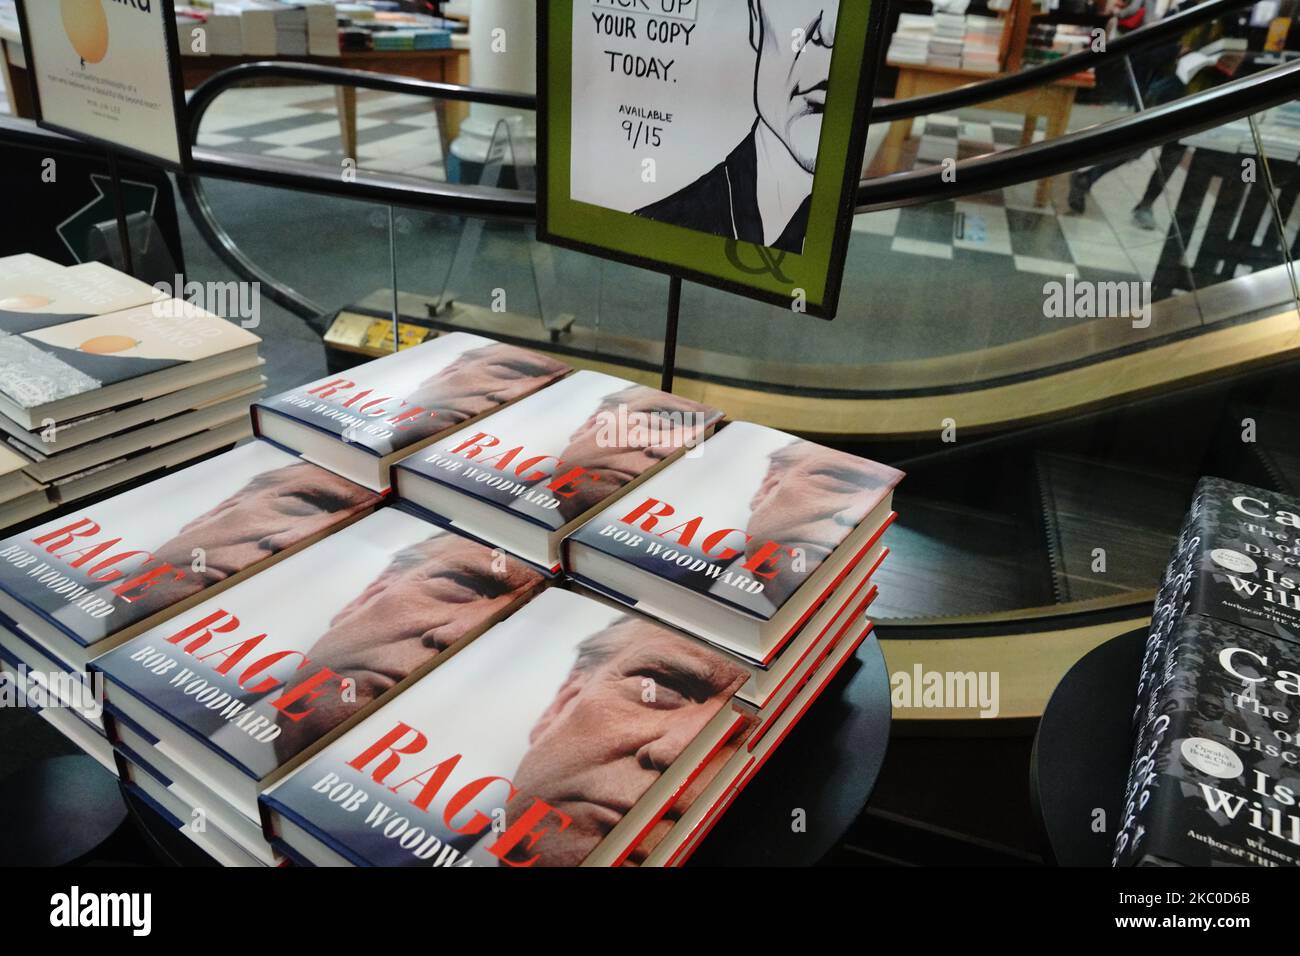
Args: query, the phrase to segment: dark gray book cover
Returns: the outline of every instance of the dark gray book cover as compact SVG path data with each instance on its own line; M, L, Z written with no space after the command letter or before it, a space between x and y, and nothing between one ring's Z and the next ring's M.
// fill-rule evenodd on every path
M1240 625L1300 643L1300 546L1296 539L1300 529L1300 500L1216 478L1204 478L1196 491L1206 504L1197 524L1194 572L1188 595L1189 611Z
M1258 836L1242 832L1242 820L1264 821L1275 840L1289 825L1275 815L1294 804L1295 778L1272 788L1250 770L1252 756L1280 760L1294 775L1300 755L1291 745L1298 730L1288 703L1297 679L1288 669L1300 652L1300 614L1295 533L1300 524L1300 502L1272 492L1215 478L1200 481L1156 600L1135 705L1135 746L1115 858L1116 864L1147 863L1268 865L1286 860L1264 854ZM1268 682L1244 665L1235 668L1226 684L1221 662L1230 658L1282 669ZM1203 769L1193 784L1198 758L1203 768L1220 762L1224 770L1241 770L1226 782ZM1262 708L1232 698L1233 692L1265 698L1271 688L1276 699ZM1216 827L1210 828L1191 811L1203 805Z
M1181 621L1167 651L1168 680L1159 689L1148 754L1137 754L1138 780L1132 815L1126 818L1117 844L1116 864L1207 866L1294 866L1300 863L1300 746L1297 742L1297 705L1300 695L1300 644L1206 617L1189 615Z

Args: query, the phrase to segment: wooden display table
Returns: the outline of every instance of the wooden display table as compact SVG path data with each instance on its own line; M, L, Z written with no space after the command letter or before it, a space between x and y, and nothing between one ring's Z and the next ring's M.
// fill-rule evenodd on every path
M230 67L253 62L288 62L365 71L412 78L429 82L469 85L469 60L467 47L440 50L402 51L363 51L345 52L337 57L182 56L183 82L187 90L195 88L212 76ZM353 87L335 87L344 155L355 159L357 154L357 90ZM439 116L445 144L458 136L460 124L467 113L468 104L441 100L432 100Z
M1024 116L1021 145L1030 143L1040 116L1045 118L1048 139L1059 137L1067 131L1077 89L1091 85L1086 80L1070 77L1045 85L1039 86L980 103L980 108L1018 113ZM991 80L1000 74L916 64L886 62L900 71L894 99L903 99L945 92L974 83ZM912 133L913 120L909 118L893 122L877 156L881 174L900 170L902 163L904 145ZM1049 177L1038 181L1034 203L1039 206L1047 204L1053 180Z

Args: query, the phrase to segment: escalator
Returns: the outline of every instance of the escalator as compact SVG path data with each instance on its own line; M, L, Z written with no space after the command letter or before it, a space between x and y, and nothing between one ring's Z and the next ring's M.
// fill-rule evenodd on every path
M1148 110L1137 103L1063 136L1016 146L1006 117L979 112L981 102L1123 57L1248 4L1217 0L1115 41L1107 54L1087 53L961 90L878 106L878 122L912 119L920 167L863 182L840 316L831 324L688 285L684 301L677 391L746 419L813 436L907 469L875 611L890 671L995 672L1000 676L999 720L1005 728L1035 719L1063 671L1094 645L1143 624L1194 482L1207 473L1293 493L1300 489L1300 399L1289 384L1300 356L1296 282L1296 159L1276 156L1260 134L1300 87L1298 60ZM320 85L352 85L386 123L409 102L459 101L527 112L530 97L315 67L270 64L235 68L208 81L190 100L196 166L177 182L191 222L228 274L260 283L267 299L306 321L305 337L328 336L338 322L382 334L331 357L343 365L380 346L394 305L413 335L462 328L556 352L575 364L656 384L661 364L666 278L535 243L533 194L358 166L354 182L340 178L334 154L296 159L312 150L239 136L239 109L251 99L303 87L302 102L326 99ZM1068 174L1082 167L1183 140L1195 143L1165 187L1155 234L1064 212ZM1045 287L1074 266L1079 281L1150 283L1147 311L1139 316L1048 315ZM1201 137L1245 122L1245 134L1221 135L1259 174L1241 189L1203 162L1218 146ZM974 707L896 708L895 720L922 733L976 721ZM0 139L50 143L52 135L3 120ZM954 168L924 165L940 135L953 139ZM1035 205L1036 183L1055 175L1048 206Z

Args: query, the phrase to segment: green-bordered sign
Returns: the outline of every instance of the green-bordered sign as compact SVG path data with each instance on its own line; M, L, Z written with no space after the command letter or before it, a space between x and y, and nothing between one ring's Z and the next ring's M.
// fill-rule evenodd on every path
M832 318L837 307L865 141L884 4L873 0L545 0L540 4L539 98L543 167L539 183L539 237L550 242Z

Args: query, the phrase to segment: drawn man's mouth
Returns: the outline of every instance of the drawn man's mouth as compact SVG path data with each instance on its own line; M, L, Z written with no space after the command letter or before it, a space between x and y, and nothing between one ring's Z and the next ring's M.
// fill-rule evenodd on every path
M811 112L823 112L825 108L825 103L828 87L828 82L824 80L805 89L796 87L793 98L798 99L802 98Z

